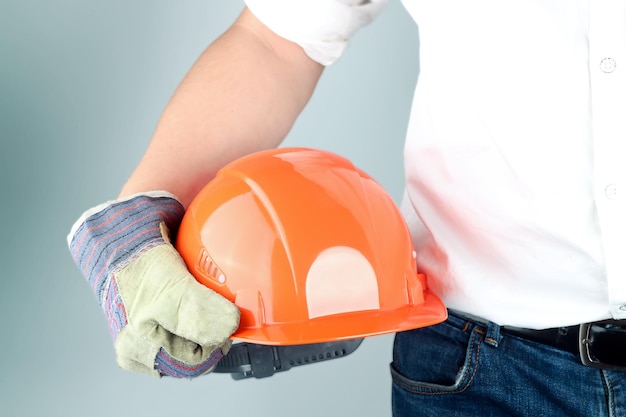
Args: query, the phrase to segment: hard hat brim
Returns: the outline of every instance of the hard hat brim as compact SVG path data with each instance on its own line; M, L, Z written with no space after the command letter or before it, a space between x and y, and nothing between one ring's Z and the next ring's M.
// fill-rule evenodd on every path
M262 326L257 328L240 328L232 335L231 340L269 345L293 345L334 341L368 337L410 330L433 325L443 322L447 319L447 310L440 298L427 288L424 292L424 303L408 306L393 310L379 311L362 311L312 319L304 322Z

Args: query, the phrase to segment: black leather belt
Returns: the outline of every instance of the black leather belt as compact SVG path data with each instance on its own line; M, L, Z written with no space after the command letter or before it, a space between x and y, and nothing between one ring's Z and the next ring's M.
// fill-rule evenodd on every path
M580 326L574 326L536 330L505 326L501 327L501 333L518 337L560 349L574 354L579 356L579 332Z
M626 371L626 320L606 320L573 326L538 330L527 329L505 326L501 328L501 333L515 336L561 349L579 356L584 365L604 369Z

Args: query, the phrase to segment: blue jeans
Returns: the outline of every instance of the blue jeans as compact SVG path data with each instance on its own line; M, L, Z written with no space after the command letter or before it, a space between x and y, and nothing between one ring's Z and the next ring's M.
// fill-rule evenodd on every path
M399 333L395 337L391 370L393 383L392 392L393 416L398 417L427 416L445 417L462 416L556 416L561 417L584 416L626 416L626 372L606 371L583 366L576 355L548 346L501 333L499 325L475 323L452 313L447 321L431 327Z

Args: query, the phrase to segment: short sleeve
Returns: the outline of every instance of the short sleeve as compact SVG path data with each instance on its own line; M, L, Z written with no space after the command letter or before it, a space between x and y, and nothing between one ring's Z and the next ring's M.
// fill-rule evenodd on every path
M345 49L351 36L358 30L369 23L381 12L389 0L245 0L247 6L255 16L276 34L301 46L310 58L323 65L330 65L340 57Z

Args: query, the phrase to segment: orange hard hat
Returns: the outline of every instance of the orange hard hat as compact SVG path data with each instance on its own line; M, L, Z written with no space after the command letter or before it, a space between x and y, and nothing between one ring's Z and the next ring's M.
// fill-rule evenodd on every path
M178 233L176 244L191 273L202 283L235 303L241 311L240 325L232 339L270 345L282 345L327 342L396 332L435 324L447 318L446 308L437 296L427 289L425 276L416 270L415 254L408 229L394 201L377 182L346 159L326 151L302 148L280 148L247 155L227 165L205 186L188 207Z

